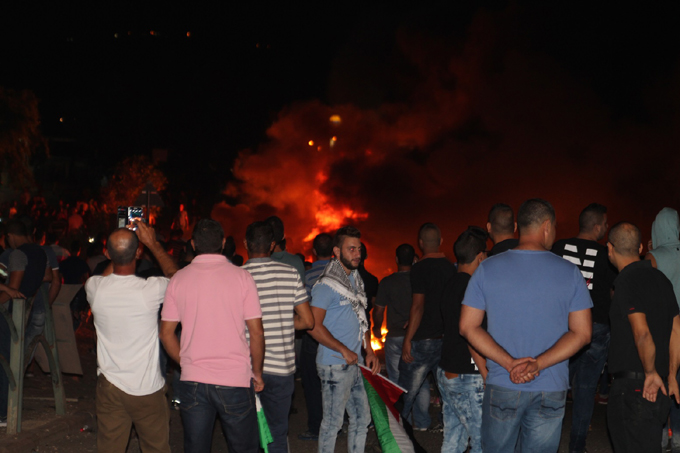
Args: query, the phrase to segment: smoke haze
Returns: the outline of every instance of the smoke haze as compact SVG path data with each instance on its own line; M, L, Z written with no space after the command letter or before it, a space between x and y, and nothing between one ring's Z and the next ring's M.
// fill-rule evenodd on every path
M527 24L522 12L511 10L477 12L461 36L447 37L397 25L389 41L388 65L378 70L366 62L367 51L355 53L352 44L338 56L329 80L329 94L339 102L329 105L317 100L295 103L281 111L267 132L268 139L254 150L242 150L232 169L237 182L230 184L225 193L236 202L215 205L213 215L240 243L248 223L277 213L285 223L289 252L303 252L310 260L313 235L350 223L360 229L369 254L367 268L379 277L395 271L394 249L404 241L416 246L418 226L429 221L439 224L444 236L443 251L453 260L452 245L458 235L469 225L485 226L488 209L496 202L509 203L515 211L526 198L543 197L555 205L559 238L576 234L578 214L591 201L608 205L610 225L624 219L640 225L646 243L655 214L664 206L677 207L678 143L676 106L678 94L677 60L667 73L634 93L644 105L645 118L623 115L589 79L574 72L559 59L535 47L520 27Z

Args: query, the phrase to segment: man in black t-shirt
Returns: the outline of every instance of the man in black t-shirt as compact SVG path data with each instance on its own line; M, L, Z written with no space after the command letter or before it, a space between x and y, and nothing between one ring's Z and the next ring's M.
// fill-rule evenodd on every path
M381 328L385 314L387 313L386 327L387 331L384 347L386 368L389 379L395 382L399 382L399 363L402 353L403 343L412 303L412 295L410 279L410 273L415 257L415 249L409 244L401 244L396 250L397 272L382 279L379 286L373 312L373 333L376 338L381 338ZM430 391L429 382L425 380L419 390L413 408L413 418L411 424L415 430L426 431L431 422L430 416L428 411L430 403Z
M451 452L466 451L470 439L470 452L480 452L482 447L481 442L482 405L484 393L484 383L487 372L485 359L474 350L460 334L459 329L461 306L470 278L479 265L486 257L486 246L487 234L479 227L470 227L460 235L454 245L454 252L458 265L458 271L446 284L443 290L441 311L444 324L444 334L441 359L437 371L437 383L443 400L444 428L444 436L442 451Z
M605 236L608 228L606 207L595 202L583 209L579 217L579 234L574 238L559 240L553 246L551 251L577 266L584 278L593 303L592 316L593 322L591 343L571 359L569 368L570 372L570 381L573 401L572 420L569 451L573 453L583 453L594 407L594 399L599 378L606 362L610 339L609 312L611 301L610 291L616 274L607 257L607 247L599 243Z
M514 237L517 228L517 224L514 220L514 214L512 209L508 204L498 203L493 205L488 215L487 230L488 234L494 245L487 255L492 256L514 248L518 246L519 240Z
M402 416L407 419L419 390L429 372L435 373L441 356L443 332L443 322L441 316L441 300L443 285L456 273L456 268L440 251L442 241L440 229L434 223L426 223L419 230L419 246L424 254L423 258L413 266L410 275L412 294L412 303L409 315L409 321L402 348L402 358L399 364L399 384L409 392L404 394Z
M662 427L668 416L670 404L666 388L666 377L668 377L669 391L679 399L676 374L680 357L680 318L671 282L648 261L639 260L642 247L639 229L632 224L623 222L613 227L609 235L608 252L610 261L620 272L614 283L615 290L610 311L611 341L609 356L609 370L614 379L610 392L608 408L608 425L615 452L644 452L659 451L662 437Z

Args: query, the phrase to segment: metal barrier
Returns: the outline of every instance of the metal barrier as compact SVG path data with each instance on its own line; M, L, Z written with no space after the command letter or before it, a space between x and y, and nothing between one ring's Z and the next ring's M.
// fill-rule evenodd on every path
M9 327L10 337L10 357L9 364L6 358L0 355L0 364L8 377L9 383L7 424L7 434L15 434L21 431L23 388L23 380L27 363L38 344L42 345L48 358L53 386L56 414L65 415L65 397L59 362L54 320L51 308L48 302L48 293L46 288L40 287L45 305L45 326L43 334L36 337L31 343L30 348L25 348L24 341L27 315L31 308L32 300L14 299L11 315L6 308L0 305L0 313Z

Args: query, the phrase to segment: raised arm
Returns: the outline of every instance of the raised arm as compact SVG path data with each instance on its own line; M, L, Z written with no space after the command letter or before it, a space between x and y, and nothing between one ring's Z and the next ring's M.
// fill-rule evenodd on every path
M137 228L136 233L139 239L151 252L157 260L162 271L166 277L171 278L176 273L178 269L176 264L163 248L156 238L156 235L154 229L148 226L143 222L136 221Z

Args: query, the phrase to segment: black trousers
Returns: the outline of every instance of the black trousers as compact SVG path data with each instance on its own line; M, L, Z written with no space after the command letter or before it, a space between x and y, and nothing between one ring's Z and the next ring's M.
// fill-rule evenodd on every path
M321 384L316 367L316 359L318 344L308 333L304 333L302 340L301 355L300 359L301 377L306 402L308 417L308 430L312 433L318 435L323 414Z
M610 390L607 414L607 423L615 453L657 453L661 450L662 428L668 417L671 402L669 397L663 395L660 390L654 403L643 398L642 393L644 381L640 380L620 378L614 380Z

